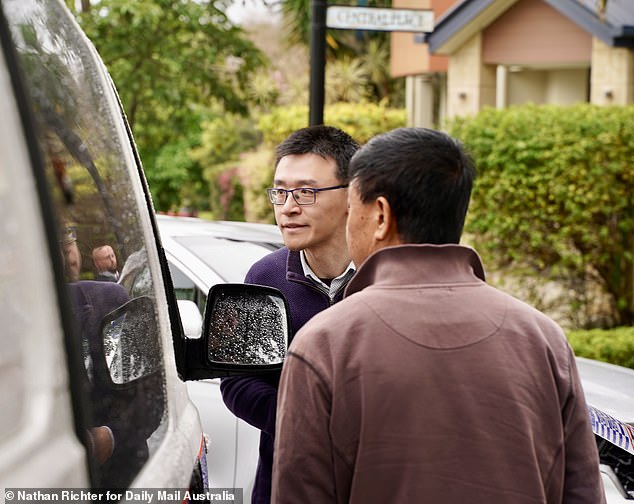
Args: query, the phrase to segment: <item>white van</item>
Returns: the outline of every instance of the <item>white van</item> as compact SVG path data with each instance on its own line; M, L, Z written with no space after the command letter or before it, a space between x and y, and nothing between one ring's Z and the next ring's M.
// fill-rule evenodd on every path
M176 370L182 371L185 345L172 286L153 215L151 201L133 139L109 75L96 52L61 0L0 0L0 436L0 483L6 488L168 488L197 490L207 488L205 448L199 417ZM92 258L93 251L106 245L114 252L108 279L101 280ZM7 491L3 499L18 498Z

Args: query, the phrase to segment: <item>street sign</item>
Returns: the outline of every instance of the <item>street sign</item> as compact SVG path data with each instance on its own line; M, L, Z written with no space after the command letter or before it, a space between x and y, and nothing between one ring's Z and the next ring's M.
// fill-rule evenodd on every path
M432 32L434 28L434 16L432 10L419 10L344 6L328 6L327 11L326 26L330 28L387 31L416 32Z

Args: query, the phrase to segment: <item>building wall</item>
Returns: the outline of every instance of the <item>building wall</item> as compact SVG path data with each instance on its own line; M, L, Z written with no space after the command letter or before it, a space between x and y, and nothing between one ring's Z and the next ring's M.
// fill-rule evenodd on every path
M392 34L392 75L418 75L434 72L442 73L446 64L446 88L431 90L428 80L410 76L411 98L408 105L408 116L414 125L429 126L430 110L420 110L421 107L429 107L430 91L434 91L433 102L441 104L433 109L440 112L440 123L448 117L476 114L484 106L504 106L527 103L568 105L588 101L603 105L622 105L634 103L634 50L626 48L613 48L596 38L542 0L519 0L487 24L484 20L482 30L448 56L428 56L428 45L415 43L412 34ZM404 8L423 8L432 4L445 10L458 0L426 0L394 0L394 6Z
M472 38L450 57L447 79L447 113L449 117L457 116L474 115L484 106L495 106L496 92L496 70L494 65L485 65L482 60L482 37L480 33Z
M577 103L587 103L589 100L589 68L571 69L562 68L564 69L555 69L546 71L545 79L546 81L546 88L545 103L564 105L571 105Z
M448 59L446 56L430 55L428 45L423 43L421 34L401 32L392 32L390 36L391 45L390 62L390 72L393 77L416 75L432 72L446 72ZM435 20L458 0L393 0L392 7L406 9L433 9Z
M634 51L626 48L612 48L598 39L594 38L592 48L591 96L590 101L595 104L602 105L624 105L634 103Z
M589 101L589 70L593 55L593 43L590 35L557 11L541 0L520 0L489 24L478 34L449 56L447 100L447 117L476 114L483 106L504 106L526 103L566 105ZM627 64L623 59L619 59L618 72Z
M483 30L483 62L490 64L553 64L557 63L589 65L592 54L592 36L563 15L541 0L520 0Z
M523 69L516 71L511 70L508 74L507 81L507 100L506 105L512 105L530 102L537 104L553 104L566 105L588 101L588 69L579 68L577 69L562 69L540 70Z

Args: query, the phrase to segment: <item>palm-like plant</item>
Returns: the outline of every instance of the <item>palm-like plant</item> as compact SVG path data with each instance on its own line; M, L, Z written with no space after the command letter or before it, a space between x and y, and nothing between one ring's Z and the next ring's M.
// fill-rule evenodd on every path
M368 98L368 75L360 59L344 56L343 58L329 62L326 68L326 103L347 102L358 102Z
M357 95L379 100L388 97L392 101L401 102L392 95L401 88L395 85L389 74L389 33L347 30L327 30L326 38L327 50L326 91L328 101L332 101L333 97ZM310 40L311 4L310 0L280 0L284 23L287 28L287 43L308 45ZM371 0L363 2L354 2L354 4L387 7L391 4L390 0ZM352 92L352 86L347 84L354 75L363 75L363 80L357 83L356 90ZM338 59L344 62L338 64Z
M385 39L370 39L366 46L366 52L359 57L367 74L372 87L374 95L380 98L389 96L391 92L393 80L390 75L390 70L389 66L390 56L388 44Z

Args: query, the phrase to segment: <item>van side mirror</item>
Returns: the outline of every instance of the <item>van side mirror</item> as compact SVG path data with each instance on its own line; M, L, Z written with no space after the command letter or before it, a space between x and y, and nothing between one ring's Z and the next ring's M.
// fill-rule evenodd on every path
M270 287L247 284L218 284L210 289L207 299L202 334L200 340L187 340L187 367L185 375L186 380L211 378L224 376L258 374L263 372L280 370L289 344L290 334L290 313L287 301L281 291Z

